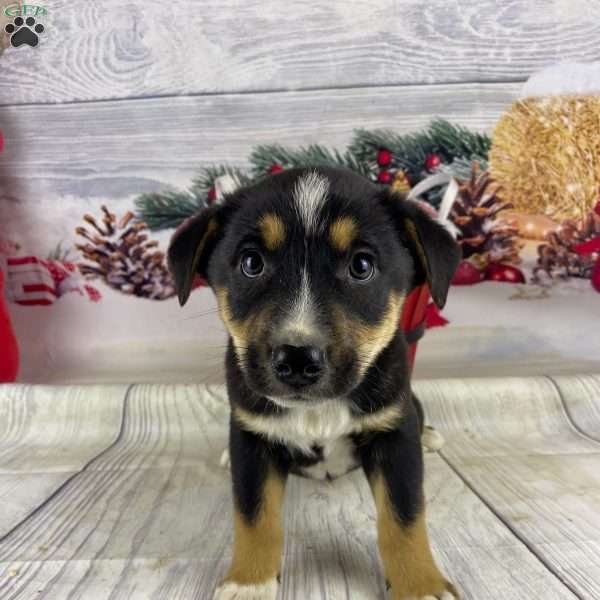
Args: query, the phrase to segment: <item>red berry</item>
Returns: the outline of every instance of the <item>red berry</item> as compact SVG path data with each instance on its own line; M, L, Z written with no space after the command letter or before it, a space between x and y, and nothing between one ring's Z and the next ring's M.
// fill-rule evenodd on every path
M478 283L482 281L484 273L469 261L464 259L459 265L451 282L454 285L470 285Z
M208 202L211 204L215 202L216 198L216 191L213 185L208 191Z
M436 154L429 154L425 160L425 169L430 172L434 170L441 165L441 161L440 157Z
M520 269L511 265L499 263L491 263L488 267L485 273L485 279L491 281L513 283L525 283L526 281L524 276Z
M274 164L269 168L268 172L271 176L272 175L276 174L284 170L282 166L278 164Z
M392 161L392 152L386 149L381 149L378 153L377 158L377 162L379 166L384 167L389 165Z
M390 184L393 178L391 173L387 170L383 170L379 172L378 177L378 181L381 183L386 184Z

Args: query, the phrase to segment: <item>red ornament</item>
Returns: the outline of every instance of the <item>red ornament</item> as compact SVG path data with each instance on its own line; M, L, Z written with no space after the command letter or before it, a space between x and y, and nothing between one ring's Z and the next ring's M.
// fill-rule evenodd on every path
M431 172L441 165L441 158L436 154L429 154L425 160L425 169L429 172Z
M208 200L209 204L213 204L215 202L216 198L216 190L214 186L208 190Z
M600 294L600 258L596 262L591 275L591 283L593 288Z
M600 252L600 236L596 236L596 237L589 240L580 244L573 246L573 251L578 254L583 256L593 254L591 253Z
M521 270L511 265L500 263L491 263L485 271L485 279L491 281L513 283L525 283L526 281L524 276Z
M276 163L269 168L268 173L271 175L273 175L283 171L284 170L282 166Z
M377 156L377 162L379 166L384 167L390 165L393 156L390 150L384 149L380 149Z
M471 262L467 260L463 260L459 265L451 282L454 285L472 285L481 282L484 276L484 272L479 269Z
M595 206L594 205L593 211L596 215L600 216L600 200L598 200L598 201Z
M389 184L392 182L393 178L392 174L388 171L387 170L383 170L379 172L378 177L378 181L383 184Z

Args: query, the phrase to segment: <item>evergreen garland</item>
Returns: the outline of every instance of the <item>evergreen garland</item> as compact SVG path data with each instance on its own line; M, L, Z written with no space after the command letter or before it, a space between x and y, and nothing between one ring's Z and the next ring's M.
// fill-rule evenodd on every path
M386 130L356 130L349 147L343 152L318 144L292 149L279 144L259 145L250 153L249 168L245 170L227 165L220 165L202 168L188 191L167 190L163 193L144 193L136 200L137 216L153 230L177 227L182 221L210 203L214 198L214 185L217 178L226 174L235 177L243 186L268 175L274 168L278 170L299 167L343 167L348 168L374 181L378 181L382 167L378 162L378 155L381 150L388 150L392 155L390 163L383 168L391 172L403 170L413 186L431 173L425 167L428 157L435 155L440 161L439 169L461 177L470 172L472 160L478 161L482 169L486 170L491 142L490 137L440 119L436 119L425 129L414 133L402 135ZM431 190L424 199L436 207L439 202L443 188Z
M206 194L197 194L191 191L168 190L163 192L144 193L137 198L135 202L137 218L148 225L151 230L175 228L188 217L207 206Z
M393 156L391 167L402 168L415 184L422 178L426 159L430 154L438 155L443 163L450 164L456 158L464 159L470 166L471 160L486 161L491 145L491 140L487 135L474 132L444 120L435 119L426 130L410 134L402 135L392 133L386 130L375 130L371 131L360 129L356 131L349 150L361 163L368 163L373 170L377 169L376 159L378 150L384 148L390 151Z
M278 165L284 168L291 168L311 166L320 167L345 167L366 176L371 175L365 163L359 160L349 151L342 153L337 150L331 150L321 145L314 144L296 149L287 148L279 144L259 145L252 152L249 159L253 176L257 178L263 177L273 165Z

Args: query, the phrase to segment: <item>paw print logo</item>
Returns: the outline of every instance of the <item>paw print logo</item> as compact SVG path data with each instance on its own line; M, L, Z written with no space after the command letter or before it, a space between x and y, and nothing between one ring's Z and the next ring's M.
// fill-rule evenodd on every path
M18 16L10 23L5 26L5 32L11 35L10 40L12 46L17 47L25 44L35 48L39 41L39 34L44 33L44 27L41 23L37 23L34 17L28 17L25 21L22 17Z

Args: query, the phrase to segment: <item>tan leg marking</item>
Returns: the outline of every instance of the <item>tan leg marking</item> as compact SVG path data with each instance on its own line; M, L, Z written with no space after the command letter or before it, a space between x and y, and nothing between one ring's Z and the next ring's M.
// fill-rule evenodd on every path
M447 582L436 566L431 552L426 528L424 510L420 513L415 522L409 525L402 524L393 508L385 482L381 474L376 474L371 483L377 510L378 542L386 578L391 586L391 597L395 600L404 600L409 598L442 597L444 592L448 592L458 599L458 595L451 584Z
M264 486L262 503L255 518L250 522L236 509L234 515L234 549L232 563L225 580L239 585L253 585L265 583L277 577L279 571L283 544L282 509L285 485L283 479L274 472L269 472Z

